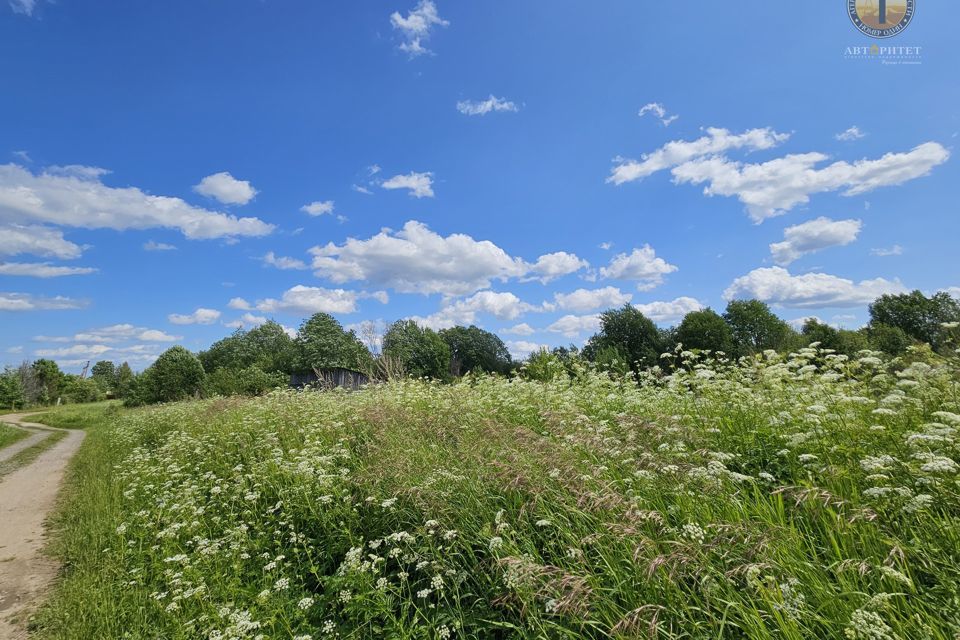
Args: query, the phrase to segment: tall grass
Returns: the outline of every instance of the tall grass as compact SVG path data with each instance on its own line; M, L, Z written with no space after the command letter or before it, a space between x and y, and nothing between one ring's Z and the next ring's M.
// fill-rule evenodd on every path
M888 363L867 352L857 361L808 348L786 360L772 353L742 365L700 361L686 353L680 372L635 383L588 372L546 383L475 377L453 386L398 381L354 394L279 392L258 400L215 400L144 410L92 429L72 473L72 491L58 523L63 531L58 551L68 564L65 578L39 620L40 636L62 638L749 638L954 639L960 631L960 490L957 473L960 390L957 362Z

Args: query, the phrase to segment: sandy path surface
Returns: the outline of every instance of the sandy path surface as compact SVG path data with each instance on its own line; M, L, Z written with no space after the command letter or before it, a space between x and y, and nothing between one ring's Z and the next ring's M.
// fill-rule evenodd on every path
M67 431L67 436L31 463L14 471L0 479L0 640L20 640L27 637L25 625L27 613L36 606L56 576L58 569L57 563L42 553L46 532L44 524L53 509L69 460L78 449L85 435L83 431ZM35 437L34 444L56 429L23 421L28 414L11 414L0 417L2 421L37 430L36 434L12 446L16 446Z
M29 448L43 440L50 435L50 430L37 430L25 428L21 428L20 425L12 424L7 421L13 418L18 417L23 414L12 414L12 415L0 417L0 422L8 423L8 425L17 427L24 431L28 432L30 435L0 450L0 462L6 461L25 449Z

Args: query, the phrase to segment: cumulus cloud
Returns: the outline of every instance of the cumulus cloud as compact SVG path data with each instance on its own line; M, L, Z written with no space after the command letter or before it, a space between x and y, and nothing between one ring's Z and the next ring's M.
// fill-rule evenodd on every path
M440 17L435 4L432 0L420 0L416 7L408 12L406 18L398 12L393 13L390 18L392 27L399 31L403 37L403 41L398 48L413 58L432 52L423 45L429 38L434 27L446 27L450 23Z
M830 157L818 152L789 155L763 163L755 164L736 162L720 155L692 160L674 168L672 172L676 183L705 184L704 194L737 197L745 206L750 217L758 223L770 217L781 215L799 205L808 203L811 195L839 191L845 196L860 195L885 186L895 186L926 175L935 167L945 162L950 156L949 150L937 143L927 142L905 153L889 153L875 160L862 159L852 163L839 161L822 168L816 168Z
M153 362L165 347L160 345L148 343L139 343L122 346L98 343L80 343L68 347L48 348L39 349L34 352L35 356L55 359L60 365L65 367L82 365L91 360L101 360L124 361L145 366Z
M384 292L378 292L370 293L340 289L330 289L297 285L284 292L279 300L270 298L258 301L255 306L258 311L271 313L278 312L312 314L316 313L345 314L354 313L357 309L357 304L360 299L373 298L385 304L390 300Z
M82 309L89 304L85 301L62 296L49 297L37 296L28 293L6 292L0 292L0 311L30 311Z
M147 251L170 251L177 250L177 247L173 245L155 241L150 240L143 244L143 249Z
M643 155L641 161L620 159L606 182L618 185L642 179L659 171L680 165L694 159L723 153L737 149L752 151L769 149L789 139L789 134L778 133L770 128L753 129L740 134L731 134L728 130L720 128L707 128L705 136L693 141L671 141L652 153Z
M642 304L638 304L632 305L647 317L658 323L664 323L676 321L682 318L688 313L701 310L703 306L697 299L689 297L679 297L671 301L660 301Z
M507 292L481 291L468 298L455 301L447 304L438 312L427 317L415 316L410 318L422 326L437 329L447 328L458 325L466 325L475 324L479 315L489 315L501 320L512 321L528 311L540 310L539 308L524 302L513 293Z
M478 241L467 235L455 234L443 237L429 229L424 223L409 221L397 232L386 229L366 240L350 238L342 245L330 244L315 247L310 250L316 275L340 284L352 281L367 281L379 287L388 287L402 293L442 294L452 296L466 295L490 287L492 281L525 276L529 271L529 265L519 258L513 258L491 241Z
M548 345L527 341L506 341L505 345L514 360L524 360L530 355L543 349L549 349Z
M277 256L271 251L266 254L263 258L264 264L282 270L305 270L310 268L304 261L290 257Z
M233 205L245 205L255 197L258 191L254 189L249 181L235 179L229 172L221 172L203 178L200 183L193 188L196 193L213 198L224 204Z
M839 141L854 141L862 138L866 135L856 126L852 126L846 130L835 135L835 138Z
M669 125L680 117L677 115L669 115L666 109L662 104L654 102L646 105L641 108L638 113L641 118L648 114L653 114L661 123L665 127L669 126Z
M83 251L82 247L64 239L62 231L48 227L38 225L0 224L0 256L11 256L27 254L50 258L73 259L80 257Z
M544 284L557 278L574 273L589 266L588 262L571 253L561 251L541 256L529 269L535 275L533 279L539 280Z
M655 250L646 243L643 247L634 249L630 254L622 253L615 256L608 266L600 269L600 275L605 278L638 281L637 288L642 291L650 290L662 284L664 276L677 271L677 267L656 256Z
M581 288L569 293L559 293L554 296L555 305L560 309L582 313L599 309L606 309L620 307L632 300L632 294L622 292L616 287L609 286L603 288L590 290Z
M301 206L301 211L315 217L327 214L333 214L335 201L329 200L327 201L315 201L302 207Z
M881 278L856 282L836 276L822 273L811 273L794 276L782 267L757 268L748 274L736 279L724 292L724 299L755 298L765 302L791 308L846 307L862 306L871 303L881 295L905 293L907 289L898 281L891 281Z
M852 219L836 221L826 217L819 217L813 220L797 225L786 228L784 232L784 241L771 244L770 249L775 263L781 266L787 266L804 255L816 252L829 247L848 245L856 240L862 228L862 220Z
M903 247L895 243L892 247L884 248L875 248L870 251L871 255L881 257L897 256L902 255L904 251Z
M128 323L124 323L83 330L71 336L35 336L33 340L39 342L69 342L108 343L132 340L139 340L149 342L172 342L182 339L182 337L168 334L160 330L137 326Z
M817 152L787 155L767 162L752 164L730 160L726 154L735 150L754 151L770 149L787 140L790 134L778 133L769 128L751 130L741 134L732 134L726 129L709 128L706 135L694 141L672 141L637 161L619 159L607 181L618 185L641 179L660 171L670 169L675 183L705 184L704 195L735 196L745 205L749 214L756 222L785 213L798 205L808 203L811 195L839 191L846 196L860 195L884 186L895 186L926 175L949 158L949 150L936 142L926 142L905 153L888 153L877 159L864 159L853 162L838 161L822 168L817 167L830 158L825 154Z
M168 321L177 325L190 325L194 324L209 325L214 323L221 317L221 312L216 310L204 308L199 308L190 314L172 314L168 315Z
M472 116L482 116L492 112L518 112L519 108L515 103L504 98L498 98L491 94L487 99L480 101L469 100L459 101L457 104L457 110L462 114Z
M403 175L396 175L381 183L381 187L388 190L407 189L411 197L420 198L428 197L431 198L435 195L432 188L433 180L433 172L413 172Z
M256 328L268 322L270 320L265 316L260 316L250 313L244 313L239 319L232 321L223 323L226 327L234 329L239 329Z
M23 276L45 278L49 278L76 275L84 275L96 273L99 269L87 267L76 267L58 266L47 262L39 263L11 263L0 263L0 275L15 276Z
M248 301L243 298L239 297L235 297L229 301L227 306L232 309L243 310L251 310L253 307Z
M520 323L506 329L503 332L510 335L527 336L534 334L537 331L527 323Z
M273 226L253 217L241 218L192 206L179 198L149 195L134 187L113 188L102 183L103 171L88 167L48 169L36 174L16 164L0 165L0 226L3 230L18 225L21 232L25 225L50 224L91 229L109 228L117 230L159 228L179 229L189 239L205 239L244 236L264 236L272 232ZM39 232L34 225L28 233L35 235Z
M600 318L599 314L578 316L570 314L564 316L557 320L547 327L547 331L561 334L569 338L574 338L586 333L594 333L600 329Z

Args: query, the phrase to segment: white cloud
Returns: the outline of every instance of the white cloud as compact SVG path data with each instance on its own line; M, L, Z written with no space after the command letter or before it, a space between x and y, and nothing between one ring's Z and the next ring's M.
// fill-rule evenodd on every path
M168 321L177 325L189 325L194 324L209 325L214 323L221 317L221 312L211 309L203 308L199 308L190 314L172 314L168 315Z
M786 320L786 323L791 326L794 330L798 331L802 330L804 325L810 320L813 320L817 322L822 323L822 319L818 316L813 315L809 316L805 316L788 320Z
M582 269L589 267L589 263L574 254L561 251L541 256L538 259L530 268L531 272L537 275L535 278L545 284L550 281L560 277L574 273Z
M846 130L835 135L835 138L839 141L854 141L862 138L866 135L856 126L852 126Z
M523 360L533 353L545 349L549 349L548 345L527 341L506 341L505 345L510 353L512 358L516 360Z
M263 258L263 263L281 270L305 270L310 268L304 261L289 257L276 256L272 251L266 254Z
M457 110L464 115L475 116L482 116L492 112L518 112L519 108L515 103L504 98L498 98L491 94L487 99L480 101L466 100L457 102Z
M707 135L694 141L671 141L652 153L643 155L641 161L619 159L607 181L617 185L642 179L659 171L680 165L693 159L720 154L734 149L763 150L772 148L788 139L790 135L778 133L769 128L749 130L742 134L731 134L728 130L719 128L707 128Z
M536 330L527 323L520 323L504 330L503 332L507 334L522 336L528 336L536 333Z
M562 309L581 313L601 309L620 307L632 300L632 294L622 292L616 287L609 286L603 288L591 290L581 288L569 293L559 293L554 296L556 306Z
M229 322L225 322L224 326L234 329L255 328L260 326L268 322L270 319L264 316L260 316L250 313L244 313L239 319Z
M529 311L539 310L539 308L522 301L515 294L508 292L481 291L468 298L449 303L436 313L426 317L416 316L410 318L422 326L438 329L446 328L458 325L466 325L475 324L478 316L482 314L489 315L501 320L514 320L523 314Z
M86 343L107 343L134 340L150 342L172 342L182 339L182 337L168 334L160 330L143 327L138 327L131 324L125 323L84 330L71 336L35 336L33 340L39 342L46 342L65 343L69 342Z
M431 0L420 0L416 7L408 13L406 17L402 16L399 12L394 12L390 18L393 28L400 31L405 41L398 46L400 50L406 53L412 58L432 52L422 44L430 38L432 30L435 26L448 26L449 22L439 16L435 3Z
M38 349L33 353L37 356L55 359L63 367L84 365L87 361L99 360L126 361L132 363L147 365L155 360L164 347L154 344L132 344L124 347L95 343L88 343L59 348Z
M372 195L373 191L366 187L358 184L354 184L350 187L355 191L367 195Z
M637 289L644 291L652 289L663 283L663 277L678 270L677 267L656 256L655 250L646 243L642 248L636 248L629 254L621 253L614 257L608 266L600 269L601 276L605 278L638 281Z
M354 313L357 309L357 304L360 299L373 298L385 304L390 300L384 292L369 293L339 289L330 289L297 285L284 292L279 300L270 298L258 301L255 308L260 311L270 313L279 312L312 314L316 313L347 314Z
M176 246L160 242L150 240L143 244L143 249L147 251L170 251L177 250Z
M613 243L611 242L604 242L597 246L604 251L609 250L613 247Z
M510 278L525 276L530 267L518 258L513 258L490 241L477 241L463 233L443 237L432 231L424 223L409 221L397 232L386 229L367 240L349 239L342 245L329 244L315 247L310 250L316 275L340 284L351 281L367 281L379 287L388 287L402 293L440 293L452 296L466 295L489 287L494 279L505 281Z
M84 275L96 273L99 269L86 267L76 267L58 266L45 262L43 263L0 263L0 275L15 276L23 276L44 278L48 278L75 275Z
M182 336L175 336L159 330L144 330L136 336L140 340L155 342L173 342L182 339Z
M826 217L819 217L813 220L797 225L786 228L784 232L784 242L770 244L770 249L775 263L781 266L787 266L804 255L816 252L829 247L848 245L856 240L862 228L862 221L854 219L836 221Z
M0 226L0 256L11 256L23 254L28 254L51 258L72 259L80 257L83 249L79 246L64 239L63 233L59 230L39 225L30 225L10 224ZM2 219L2 203L0 203L0 219Z
M950 287L945 289L948 294L955 298L960 299L960 287Z
M600 326L600 316L598 314L585 316L567 315L562 317L547 327L547 331L555 333L559 333L569 338L574 338L586 333L593 333L599 330Z
M221 172L203 178L200 183L193 188L195 192L208 197L214 198L224 204L233 205L245 205L257 195L258 191L252 187L250 182L236 179L228 172Z
M907 289L898 281L890 281L880 278L857 282L824 273L811 273L794 276L781 267L758 268L735 280L724 292L724 298L728 300L739 298L755 298L765 302L792 308L851 307L869 304L881 295L904 293Z
M47 310L63 310L80 309L87 306L88 302L61 296L50 297L36 296L26 293L0 292L0 311L24 311Z
M654 114L660 121L665 128L680 117L677 115L668 116L666 108L662 104L654 102L643 106L637 114L642 117L649 113Z
M706 184L704 195L736 196L746 207L751 218L758 223L767 218L784 214L798 205L808 203L812 194L840 191L843 196L856 196L884 186L895 186L926 175L935 167L945 162L950 156L949 151L938 143L927 142L906 153L889 153L875 160L862 159L851 164L840 160L821 169L815 167L830 157L821 153L792 154L760 164L748 164L732 161L722 156L714 156L692 160L674 168L672 172L676 183Z
M875 248L870 251L871 255L881 257L897 256L902 255L904 251L903 247L895 243L892 247L886 248Z
M36 0L9 0L10 6L14 13L16 13L28 16L32 16L34 10L36 5Z
M107 228L118 230L157 228L176 228L191 240L241 236L263 236L271 233L274 227L256 218L241 218L191 206L179 198L149 195L135 187L113 188L101 183L102 170L92 168L50 168L36 175L16 164L0 165L0 226L36 223L51 223L59 225L92 229Z
M647 317L655 322L660 323L672 322L681 319L688 313L701 310L704 306L697 300L690 297L680 297L670 301L660 301L642 304L638 304L632 305Z
M403 189L409 190L409 195L417 198L434 197L434 192L432 188L433 180L433 172L412 172L405 175L397 175L381 183L381 187L388 190Z
M252 306L249 302L244 299L240 297L235 297L229 301L227 306L232 309L243 310L251 310Z
M329 200L327 201L315 201L305 206L301 207L301 211L314 217L333 213L335 201Z

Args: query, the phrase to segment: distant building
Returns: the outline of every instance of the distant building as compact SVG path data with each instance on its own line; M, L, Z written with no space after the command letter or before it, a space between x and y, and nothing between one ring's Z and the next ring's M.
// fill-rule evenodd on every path
M329 368L325 369L315 369L310 372L291 374L290 386L299 389L309 386L326 389L342 388L352 390L357 390L371 382L369 376L363 373L343 368Z

